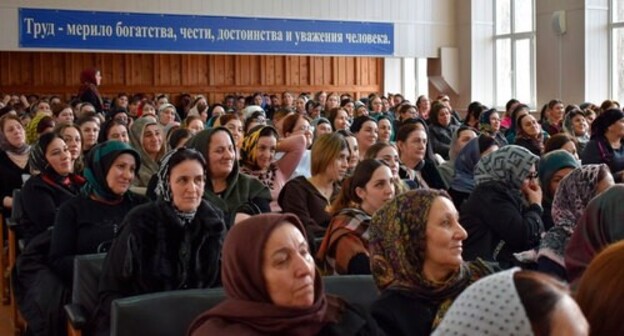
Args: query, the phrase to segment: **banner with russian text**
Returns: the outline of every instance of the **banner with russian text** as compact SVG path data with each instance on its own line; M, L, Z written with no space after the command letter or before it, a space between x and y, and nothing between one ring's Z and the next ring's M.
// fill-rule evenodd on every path
M394 24L387 23L253 18L185 15L127 13L19 8L19 48L49 48L53 49L175 52L291 54L379 56L392 56L394 51Z

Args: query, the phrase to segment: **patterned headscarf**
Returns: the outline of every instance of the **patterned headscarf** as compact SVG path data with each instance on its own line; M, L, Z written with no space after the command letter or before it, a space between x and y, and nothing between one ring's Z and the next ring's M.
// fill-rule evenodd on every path
M90 195L94 194L105 200L112 201L120 199L121 195L114 194L108 185L106 180L108 172L116 159L122 154L127 153L132 155L135 159L135 174L139 170L141 161L139 153L129 145L118 141L107 141L93 147L89 152L86 159L86 164L84 176L88 183L83 186L83 191L86 195Z
M533 335L532 326L515 286L514 275L520 268L513 268L483 278L467 288L455 301L445 316L442 322L432 335L467 335L476 334L529 336Z
M45 114L37 114L28 124L25 129L26 133L26 142L29 144L33 144L37 141L38 135L37 129L39 125L39 124L44 118L49 117Z
M542 240L540 245L539 256L545 256L564 267L564 253L569 239L575 229L577 221L582 216L589 201L596 195L596 191L599 181L598 177L601 169L609 170L605 164L590 164L577 168L561 180L554 197L552 208L553 227L547 231Z
M571 237L565 252L565 264L568 275L568 280L572 283L581 278L585 270L596 255L609 245L624 239L624 225L621 224L624 219L624 208L621 203L624 198L624 185L615 185L600 195L590 201L585 212L579 221L576 229L574 233Z
M489 109L481 114L480 116L479 123L479 128L480 132L488 134L492 136L494 136L496 132L492 129L491 123L490 120L490 116L495 112L497 112L496 109Z
M492 273L492 269L480 260L469 263L464 263L443 283L435 283L426 279L422 272L425 260L427 222L431 207L436 198L441 197L450 198L445 191L432 189L420 189L410 191L395 197L376 212L371 221L369 247L372 273L377 286L381 290L390 289L403 291L409 295L440 305L433 322L434 328L439 323L455 297L470 284L486 274Z
M52 174L53 172L46 157L46 152L47 148L54 139L58 138L62 139L60 136L52 133L48 133L39 138L34 145L33 145L29 154L29 165L34 171L42 173L49 170Z
M538 163L539 157L533 154L527 149L520 146L512 145L508 145L481 158L475 168L475 177L476 186L486 182L495 181L501 182L515 189L520 189L524 180L529 174L531 166Z
M256 149L261 133L266 129L270 129L273 131L273 135L277 138L278 133L276 129L271 126L259 125L251 129L248 135L246 135L241 146L240 153L241 159L241 163L252 170L257 170L258 168L256 162Z
M26 153L30 150L30 146L26 142L19 147L13 146L8 140L5 134L3 129L0 129L0 150L17 154L17 155L21 155ZM5 126L9 119L10 120L16 120L19 124L19 119L10 115L6 115L8 116L3 116L2 120L4 120Z

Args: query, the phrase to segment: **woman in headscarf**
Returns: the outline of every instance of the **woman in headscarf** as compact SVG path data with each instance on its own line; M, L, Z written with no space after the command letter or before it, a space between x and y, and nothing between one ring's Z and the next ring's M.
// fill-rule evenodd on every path
M621 222L624 217L624 208L621 204L624 197L624 186L620 185L615 185L600 195L592 199L587 206L583 215L578 222L577 226L570 238L565 253L565 265L570 283L574 284L579 280L596 255L609 245L624 239L624 227Z
M137 119L130 128L130 140L133 147L140 153L141 159L141 165L133 184L136 188L136 193L145 194L145 189L148 185L150 178L159 170L159 161L165 152L164 135L161 127L154 118L148 116Z
M565 250L569 240L576 227L576 223L583 214L587 205L591 199L615 184L606 164L599 165L585 165L577 168L561 180L554 197L552 207L552 217L554 226L548 230L542 239L540 246L538 258L538 270L557 276L561 279L567 280L564 261Z
M496 109L492 108L482 113L480 117L479 128L480 132L487 134L493 137L496 141L498 146L502 147L508 144L507 140L501 130L501 119L499 114Z
M42 136L30 151L30 167L41 174L32 177L25 183L21 193L24 207L24 217L23 230L24 237L27 242L50 227L54 225L55 216L60 206L67 201L77 195L85 180L80 176L73 173L73 162L68 148L62 137L54 133L47 133Z
M444 182L449 187L455 174L455 161L462 148L472 139L478 137L475 129L466 125L461 125L453 134L450 147L449 155L449 159L438 166L438 170Z
M542 192L537 180L538 176L536 168L539 158L524 148L516 145L508 145L480 159L475 168L474 176L476 187L464 204L461 213L460 222L468 232L468 238L465 243L463 255L466 260L473 260L477 258L499 262L503 268L509 268L517 263L513 253L532 249L538 245L543 228L541 217L542 213Z
M272 199L270 204L272 212L277 212L281 211L281 207L277 203L278 196L284 185L295 170L305 151L306 140L303 135L295 135L282 140L278 142L279 135L274 127L260 125L253 128L244 139L241 148L241 172L248 175L255 177L259 180L270 190ZM281 152L285 154L278 160L274 161L276 152Z
M25 131L18 117L12 114L6 114L0 118L0 197L2 201L2 215L6 218L10 217L13 204L13 190L21 188L24 182L30 175L30 168L28 163L28 159L31 148L26 142Z
M551 212L553 199L561 180L575 169L580 167L580 163L567 151L563 149L559 149L545 154L541 159L539 165L538 173L543 192L542 208L543 208L542 220L544 225L544 229L547 231L553 226L552 211Z
M474 172L474 168L482 157L500 148L494 138L486 134L481 134L480 136L469 141L459 152L454 162L454 176L450 184L449 193L453 200L455 206L461 213L461 208L463 204L475 188Z
M221 211L202 198L206 176L206 163L204 157L198 152L192 149L180 148L169 152L163 158L158 173L158 180L156 190L159 200L135 207L124 219L119 236L114 240L104 263L99 288L100 310L97 314L98 318L99 330L105 330L110 320L111 301L118 298L155 292L196 288L207 288L219 285L219 266L222 244L226 230Z
M107 141L94 147L87 158L84 176L87 182L78 196L68 201L60 207L53 230L50 251L50 265L57 275L71 288L73 274L73 262L76 255L107 252L113 239L119 233L124 216L136 206L146 202L145 198L129 191L133 179L140 166L140 157L137 151L128 145L118 141Z
M224 214L225 222L228 228L234 224L238 214L240 219L249 215L270 211L271 195L269 189L257 179L241 173L239 167L234 139L228 129L223 126L201 131L192 137L187 143L186 147L195 149L204 156L206 163L207 180L205 184L205 191L203 197L209 202L221 210Z
M624 168L624 113L620 109L615 108L606 111L599 115L594 121L591 126L591 139L587 144L581 155L582 164L595 164L604 163L608 165L617 183L622 180Z
M217 335L376 335L380 333L375 323L366 313L337 297L325 294L320 274L315 269L314 260L307 245L306 231L297 217L291 214L263 214L241 221L229 231L223 246L222 280L227 299L201 315L192 323L188 334L192 336Z
M569 135L576 139L576 145L578 153L582 153L585 147L590 139L589 129L589 125L584 114L579 108L573 108L565 115L563 123L563 130Z
M479 260L472 262L464 262L461 253L462 242L466 237L466 232L457 221L458 215L447 192L431 189L411 190L396 197L377 211L371 220L369 246L372 272L377 286L381 293L379 299L373 304L372 315L387 335L429 335L438 325L455 298L469 285L484 276L494 272L493 267Z
M429 137L434 153L438 154L445 160L449 160L449 154L453 133L457 130L458 126L452 123L452 113L450 108L441 102L434 102L431 108L430 124L429 129Z
M78 92L78 99L82 102L88 102L92 104L95 108L96 112L103 112L103 107L102 98L97 88L101 83L102 76L99 70L95 68L89 68L83 70L80 75L80 81L81 85Z
M551 335L555 334L568 335L588 335L590 327L581 310L569 293L567 286L546 275L531 271L523 271L518 268L509 269L483 278L467 288L454 302L442 322L433 334L434 336L445 335Z
M370 274L370 267L368 245L370 217L386 202L393 198L395 194L395 187L391 170L383 162L373 159L365 159L358 164L352 176L345 179L339 194L332 204L330 210L332 217L326 233L317 253L317 259L325 274Z

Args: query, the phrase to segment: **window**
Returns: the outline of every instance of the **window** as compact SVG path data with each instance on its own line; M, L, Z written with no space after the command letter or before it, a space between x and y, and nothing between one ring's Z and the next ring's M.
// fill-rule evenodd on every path
M614 71L610 71L611 75L612 98L620 102L624 101L624 57L621 56L624 55L624 0L612 0L611 13L611 66Z
M493 0L495 11L495 51L495 106L504 106L509 99L514 98L532 107L536 106L535 97L535 11L534 0Z

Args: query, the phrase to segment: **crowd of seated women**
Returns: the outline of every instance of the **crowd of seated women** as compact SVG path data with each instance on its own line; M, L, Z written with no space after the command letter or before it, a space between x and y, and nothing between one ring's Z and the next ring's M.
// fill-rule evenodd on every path
M26 97L6 97L0 110L0 192L3 217L9 218L17 196L24 209L17 231L25 245L15 270L17 302L32 334L64 334L63 306L71 296L75 255L106 253L98 290L100 299L85 333L107 335L113 300L147 293L223 286L227 299L197 318L189 328L190 335L235 334L357 335L466 334L550 334L556 330L568 335L621 334L620 324L599 322L624 291L614 285L606 295L599 280L615 256L603 257L600 266L593 266L605 253L618 254L621 245L606 247L622 238L618 201L624 196L624 187L614 185L624 177L624 114L615 102L564 106L560 100L552 100L534 117L528 106L512 99L501 113L474 101L462 121L445 94L432 101L423 95L413 104L400 95L355 97L333 93L231 96L212 104L203 96L182 95L179 107L170 103L167 96L119 95L110 102L99 94L100 72L91 68L82 73L79 95L67 105L57 97L29 101ZM369 275L374 279L380 296L368 310L324 292L322 276ZM570 293L570 282L579 293Z

